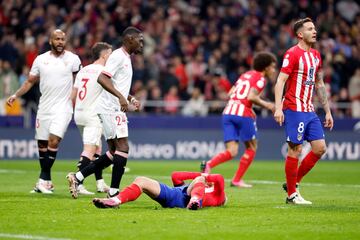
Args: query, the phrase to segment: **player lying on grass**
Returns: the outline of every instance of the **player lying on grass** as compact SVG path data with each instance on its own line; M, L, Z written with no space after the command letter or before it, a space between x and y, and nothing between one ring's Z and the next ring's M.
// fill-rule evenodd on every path
M142 176L135 179L133 183L123 189L117 196L110 198L97 198L93 199L94 205L99 208L115 208L124 203L136 200L143 192L156 201L164 208L187 208L191 210L196 210L203 207L218 206L224 205L226 201L226 196L224 190L224 179L222 175L218 174L204 174L196 172L173 172L171 176L174 187L170 187L155 180ZM184 180L192 180L191 184L185 184Z

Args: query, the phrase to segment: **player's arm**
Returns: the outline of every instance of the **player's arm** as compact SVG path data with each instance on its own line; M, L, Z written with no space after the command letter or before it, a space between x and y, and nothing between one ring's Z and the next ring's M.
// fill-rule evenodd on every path
M70 98L72 102L73 106L74 107L76 103L76 98L78 90L78 88L77 87L73 87L72 92Z
M266 101L260 98L260 94L258 90L254 88L251 88L249 93L247 97L248 100L255 104L259 106L267 109L273 112L274 112L274 108L275 108L273 103Z
M121 108L122 111L125 112L128 110L128 103L124 96L115 88L111 80L108 76L103 73L101 73L98 78L97 82L107 91L109 92L118 98Z
M206 182L213 183L214 183L214 191L215 191L217 195L221 195L224 191L225 185L224 181L224 177L220 174L210 174L206 176Z
M39 76L33 75L30 74L28 78L16 92L11 96L7 99L7 104L10 106L12 106L13 103L16 99L17 98L22 96L30 90L33 86L39 79Z
M282 109L282 102L284 87L289 75L282 72L281 71L278 77L274 88L275 94L275 110L274 117L276 122L281 126L284 121L284 115Z
M325 113L326 113L325 118L324 126L330 128L330 130L332 130L334 123L331 112L330 108L326 91L326 88L323 79L323 71L321 70L317 72L315 82L315 87L317 95L324 109Z
M181 171L177 172L174 172L171 174L171 178L174 186L179 186L183 185L185 180L195 179L196 177L201 176L201 173L197 172L192 172Z

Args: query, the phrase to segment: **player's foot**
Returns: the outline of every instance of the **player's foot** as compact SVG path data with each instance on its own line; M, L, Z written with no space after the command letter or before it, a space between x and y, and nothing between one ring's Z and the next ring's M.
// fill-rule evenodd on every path
M95 193L88 191L83 184L79 184L81 185L78 185L77 190L78 194L85 195L94 195Z
M121 202L118 198L105 198L99 199L101 198L97 198L93 199L93 204L98 208L118 208Z
M285 192L287 193L287 183L283 183L282 187ZM299 188L299 183L296 183L296 189L298 192Z
M68 181L69 185L69 190L73 198L76 199L78 196L78 191L77 191L79 184L79 182L75 175L75 173L71 173L73 172L69 173L66 177Z
M118 194L119 196L119 191L115 192L114 194L110 194L110 190L107 194L107 197L108 199L116 197Z
M250 184L245 183L243 180L241 180L238 182L231 181L230 185L231 187L246 188L252 188L252 185Z
M308 201L301 197L301 195L300 195L296 192L291 195L291 196L286 198L286 204L304 205L310 205L313 203L309 201Z
M50 190L50 185L47 183L50 182L42 179L39 179L34 188L31 192L32 193L36 193L34 192L38 193L49 194L53 194L53 191Z
M101 180L97 180L96 184L97 190L97 192L102 193L108 193L110 189L110 188L105 182L103 179L99 179Z
M200 171L201 173L205 173L209 174L211 172L211 168L205 160L203 162L202 160L200 167Z
M48 190L52 191L53 193L54 189L54 186L51 180L47 181L46 182Z
M191 210L197 210L202 207L202 200L201 200L196 197L192 197L189 202L187 206L188 209Z

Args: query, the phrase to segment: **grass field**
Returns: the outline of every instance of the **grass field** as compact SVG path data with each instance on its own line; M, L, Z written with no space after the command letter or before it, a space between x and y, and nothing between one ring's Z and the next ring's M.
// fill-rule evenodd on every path
M284 204L285 194L281 189L281 185L284 180L283 161L255 161L245 178L255 185L252 189L238 189L227 187L228 204L224 207L202 209L198 211L191 211L184 209L164 209L144 195L136 201L123 205L118 209L97 209L91 203L92 197L81 196L76 201L69 196L65 175L74 168L76 161L61 161L57 160L53 168L53 181L55 185L55 191L53 195L29 194L38 176L38 161L0 161L0 238L5 239L166 239L293 239L360 239L360 162L320 162L304 180L301 187L304 198L313 201L313 206L296 206ZM131 171L124 176L121 186L129 184L136 176L143 175L151 177L166 183L170 183L169 174L175 170L198 170L199 163L188 161L131 161L127 162ZM214 172L222 173L227 180L226 187L238 163L233 161L216 168ZM93 176L86 181L87 189L95 191L95 182ZM106 171L104 177L109 184L110 172ZM97 197L104 196L97 193Z

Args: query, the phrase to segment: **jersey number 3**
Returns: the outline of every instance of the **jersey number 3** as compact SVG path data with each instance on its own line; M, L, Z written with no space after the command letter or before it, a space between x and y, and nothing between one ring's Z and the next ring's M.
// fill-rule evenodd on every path
M83 84L81 90L79 91L79 95L78 95L80 100L83 100L85 97L87 93L87 86L86 86L89 80L90 79L84 78L81 80Z

